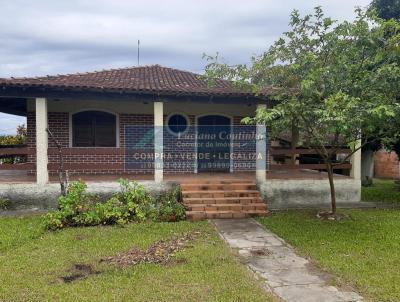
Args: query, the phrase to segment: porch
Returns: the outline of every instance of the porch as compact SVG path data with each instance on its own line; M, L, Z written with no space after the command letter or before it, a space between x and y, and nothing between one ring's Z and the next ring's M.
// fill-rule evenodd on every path
M59 152L63 155L64 168L70 181L81 179L88 183L94 192L105 191L104 194L111 194L118 188L117 181L120 177L145 183L150 191L172 183L179 183L183 191L183 201L187 210L187 214L191 219L243 217L267 214L266 202L269 207L287 207L298 204L329 204L329 187L327 179L326 166L315 156L316 150L269 145L264 124L250 128L251 138L243 139L237 135L237 140L230 138L223 149L212 147L199 152L197 135L182 139L178 136L172 136L164 126L164 102L153 102L154 115L146 115L147 124L125 125L127 113L119 113L113 123L116 129L123 129L127 126L129 131L119 131L115 147L79 147L70 143L75 139L71 130L73 115L66 113L47 113L48 100L44 99L37 99L32 103L36 106L34 123L28 123L29 138L35 142L19 148L0 148L0 158L17 158L12 164L4 163L0 165L0 196L9 196L13 199L16 193L21 202L33 198L27 193L36 191L37 200L47 199L49 204L55 204L58 194L58 172L61 162ZM338 190L338 202L360 201L360 184L359 175L360 159L357 153L349 163L335 165L335 180ZM211 169L199 169L198 154L210 154ZM243 127L223 124L221 133L229 128L230 134L244 132ZM62 144L59 150L46 131L51 130ZM350 153L349 149L337 150L337 157ZM144 141L148 144L147 149L142 147L136 148L136 144ZM52 100L50 104L59 108L61 101ZM199 110L210 111L209 106L200 105ZM198 124L187 132L198 133ZM207 114L208 120L215 120L216 114ZM213 156L218 158L222 154L222 161L212 161ZM126 142L134 140L133 148ZM236 122L240 123L241 117L236 117ZM184 150L179 145L190 146ZM142 116L135 113L135 119ZM145 159L141 161L141 155L145 155ZM104 105L110 103L101 103L96 106ZM208 161L203 162L207 168ZM240 105L237 111L244 107ZM169 108L174 106L168 103Z
M97 183L104 182L112 182L122 178L139 181L162 181L182 183L192 182L233 181L251 181L264 182L268 180L326 180L328 176L325 170L326 166L315 158L316 150L299 148L295 149L276 147L264 148L268 145L265 140L257 144L252 152L264 153L258 160L247 160L246 164L250 165L251 171L240 171L233 169L229 172L214 171L204 172L193 170L174 172L170 170L165 171L157 166L157 162L162 165L164 161L158 157L157 161L153 158L147 163L154 168L145 170L126 169L125 158L125 150L113 148L63 148L62 152L67 158L67 162L64 157L64 167L67 172L69 181L81 179L87 182ZM44 185L36 179L39 171L35 171L35 162L25 162L28 157L36 155L37 149L26 147L18 148L0 148L0 158L12 158L17 163L10 164L6 163L0 164L0 183L37 183ZM359 180L359 173L360 161L359 154L355 154L349 163L335 165L334 175L335 179L352 179ZM47 150L48 155L52 158L53 163L48 163L47 167L43 167L44 173L41 177L46 178L47 183L58 183L58 171L59 151L53 147ZM91 158L99 155L110 160L106 163L89 163ZM348 149L338 150L339 154L344 155L348 153ZM79 169L87 169L90 168L90 173L79 173ZM120 155L119 162L115 162L114 156ZM195 166L196 159L189 165ZM188 154L196 152L188 150ZM79 156L76 162L74 156ZM250 153L246 149L245 154Z

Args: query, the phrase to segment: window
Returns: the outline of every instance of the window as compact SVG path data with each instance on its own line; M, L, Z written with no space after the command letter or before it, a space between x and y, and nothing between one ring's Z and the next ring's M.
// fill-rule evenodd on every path
M109 113L98 111L84 111L73 115L72 120L73 143L73 147L116 147L116 116Z
M168 128L171 133L175 135L180 135L186 131L188 131L187 130L189 126L189 122L187 117L181 114L174 114L170 116L167 122Z

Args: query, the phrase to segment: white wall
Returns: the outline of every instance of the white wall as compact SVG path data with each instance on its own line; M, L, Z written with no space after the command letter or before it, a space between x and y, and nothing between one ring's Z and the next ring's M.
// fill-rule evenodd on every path
M84 100L80 101L74 100L65 100L55 101L50 99L48 103L48 112L74 112L86 109L96 109L110 111L117 113L153 114L153 103L145 101L141 102L137 101L129 101L125 100L119 101L112 101L98 100L100 101ZM243 104L212 104L208 103L186 102L185 101L179 102L164 102L164 115L168 115L175 112L181 112L190 115L214 114L218 113L233 116L250 116L254 114L257 105L248 106L248 105L244 99ZM34 112L34 101L28 101L28 111Z

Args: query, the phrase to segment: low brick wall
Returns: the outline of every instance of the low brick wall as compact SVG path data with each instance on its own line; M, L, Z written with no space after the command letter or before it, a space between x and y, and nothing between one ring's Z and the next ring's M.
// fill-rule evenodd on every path
M374 160L374 176L380 178L391 178L391 179L400 177L400 163L397 156L395 152L379 151L375 153Z

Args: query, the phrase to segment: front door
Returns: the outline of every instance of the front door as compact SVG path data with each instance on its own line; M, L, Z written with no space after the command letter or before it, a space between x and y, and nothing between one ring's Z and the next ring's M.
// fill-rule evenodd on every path
M198 172L230 172L230 149L231 123L230 119L224 116L216 115L209 115L198 118L197 134L198 166Z

